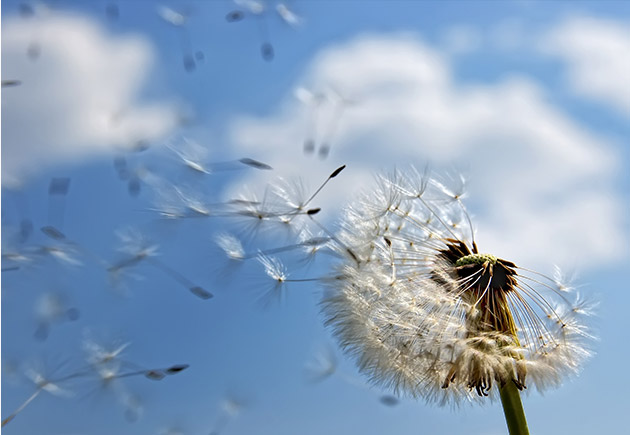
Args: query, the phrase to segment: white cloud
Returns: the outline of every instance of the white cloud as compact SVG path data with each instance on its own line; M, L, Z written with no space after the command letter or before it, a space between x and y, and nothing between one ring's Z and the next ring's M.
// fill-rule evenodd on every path
M145 103L139 101L139 94L148 78L154 55L150 43L138 36L112 36L91 19L79 15L51 14L28 20L13 18L3 20L2 33L2 67L3 79L16 79L22 82L21 86L4 89L2 93L2 185L17 183L46 165L82 159L121 148L128 148L140 140L152 141L166 135L176 124L175 108L169 103ZM27 51L34 43L39 47L39 55L35 58L27 56Z
M574 17L567 20L544 37L542 43L542 50L547 53L558 57L567 63L567 75L569 84L576 93L609 104L626 116L630 117L630 48L630 22L626 22L586 17Z
M341 163L349 167L317 201L330 207L344 203L359 189L369 184L373 173L413 163L421 166L428 162L437 167L454 164L469 174L469 188L481 249L531 266L559 262L579 266L593 266L619 258L619 252L626 252L628 235L622 222L622 201L611 189L618 169L616 153L606 140L588 131L546 100L544 91L532 80L513 76L491 85L458 85L451 77L451 67L445 58L412 35L368 35L324 50L315 58L300 84L316 91L309 108L290 94L275 113L266 118L241 117L232 123L232 140L237 152L258 157L273 165L283 175L301 175L314 185ZM320 143L335 124L330 159L321 161L316 154L305 155L302 144L307 136L315 136ZM354 102L341 112L335 91ZM260 185L262 180L250 180Z

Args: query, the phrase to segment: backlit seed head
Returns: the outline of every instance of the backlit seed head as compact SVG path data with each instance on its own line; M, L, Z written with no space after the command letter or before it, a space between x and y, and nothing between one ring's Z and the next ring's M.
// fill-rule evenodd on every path
M334 248L341 259L334 271L335 279L328 280L323 305L324 314L343 348L355 358L359 367L373 382L413 396L418 396L443 404L497 397L498 387L512 381L521 390L531 383L541 390L559 385L566 376L578 372L583 361L590 356L589 342L592 338L584 318L589 309L580 311L581 301L572 302L570 288L558 285L558 273L555 279L520 268L512 262L478 251L471 220L461 200L464 195L462 178L454 178L455 187L432 178L425 172L412 171L408 174L395 173L379 178L375 189L365 194L347 208Z

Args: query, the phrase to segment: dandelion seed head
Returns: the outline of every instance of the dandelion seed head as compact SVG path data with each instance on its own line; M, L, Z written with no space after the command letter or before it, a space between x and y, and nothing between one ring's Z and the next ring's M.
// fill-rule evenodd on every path
M444 181L431 178L428 173L413 170L408 173L395 172L377 178L375 189L360 197L346 209L335 248L341 260L335 271L336 279L328 281L323 304L324 314L343 348L356 359L359 368L375 383L406 394L442 404L478 401L487 396L497 398L499 386L513 381L521 390L531 383L541 390L559 385L567 376L578 372L584 360L590 356L589 343L593 337L583 318L593 310L565 289L557 289L556 280L518 266L497 256L478 252L470 217L461 199L465 194L463 178L454 178L454 187Z

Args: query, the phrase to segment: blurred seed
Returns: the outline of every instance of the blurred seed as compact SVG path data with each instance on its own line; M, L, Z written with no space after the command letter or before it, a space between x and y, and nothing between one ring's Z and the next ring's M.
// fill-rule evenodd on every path
M33 224L31 220L25 218L20 221L20 239L23 243L24 242L29 238L32 233L33 229Z
M35 60L38 59L41 53L41 48L39 44L34 42L27 47L27 55L31 60Z
M188 368L190 366L187 364L183 364L179 365L175 365L165 370L166 375L170 375L178 373Z
M397 397L389 395L384 395L379 398L379 401L384 405L392 407L398 405L400 401Z
M158 15L164 20L175 27L179 27L184 25L186 21L186 16L174 10L164 6L158 7Z
M228 13L225 18L229 22L235 22L240 21L244 18L244 14L240 11L236 10Z
M49 186L49 190L48 191L49 195L65 195L68 193L70 185L70 178L66 177L55 178L56 177L51 179Z
M114 167L119 178L119 179L124 180L128 179L129 175L129 170L127 160L122 156L116 156L113 161Z
M141 185L140 180L138 177L133 177L129 179L127 189L129 194L133 197L137 197L140 193L141 189Z
M55 240L63 240L67 237L63 233L54 227L52 226L45 226L41 228L41 230L45 235Z
M195 60L192 55L186 53L183 57L183 61L184 69L188 72L193 72L196 68L196 64Z
M303 149L305 154L311 154L314 152L315 146L315 142L311 139L307 139L304 143Z
M269 170L273 169L271 166L256 160L249 158L243 158L238 161L241 162L241 163L254 168L264 170Z
M150 144L147 141L143 140L139 140L134 143L132 149L131 147L131 151L136 152L142 152L150 148Z
M202 287L196 286L190 288L190 291L195 295L202 299L206 300L212 298L213 294L205 290Z
M46 341L49 335L49 328L47 323L41 322L38 326L35 332L34 333L34 338L38 340L39 341Z
M125 417L126 420L131 423L135 422L139 419L139 415L137 409L127 408L124 413Z
M80 315L80 311L76 308L70 308L66 311L66 315L69 321L75 321L79 319Z
M25 18L29 18L33 16L34 14L34 10L32 6L27 3L21 3L18 8L20 13L21 17Z
M164 378L166 376L164 372L160 370L149 370L144 373L146 378L153 380L160 380Z
M120 12L117 4L113 3L110 3L106 6L105 11L106 15L109 20L115 21L119 18Z
M274 58L274 51L273 46L269 43L263 43L261 46L261 54L264 60L267 61L272 61Z
M279 16L288 24L294 27L298 26L301 22L301 18L288 8L286 4L282 3L278 3L276 6L276 10Z
M318 152L319 157L323 159L327 158L330 152L330 145L326 144L322 144L319 149Z
M7 79L9 80L2 80L1 83L2 88L9 87L13 87L21 85L23 83L19 80L13 80Z

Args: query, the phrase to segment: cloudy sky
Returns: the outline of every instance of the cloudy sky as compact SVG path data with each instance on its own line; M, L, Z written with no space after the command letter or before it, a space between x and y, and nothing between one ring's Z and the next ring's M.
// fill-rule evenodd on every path
M620 431L623 391L630 383L612 373L629 355L626 347L617 346L629 297L623 290L630 243L628 208L630 144L630 5L623 2L451 1L230 2L122 2L57 0L45 3L8 1L2 3L2 219L3 267L20 266L2 273L3 419L33 393L32 365L73 373L93 341L122 350L135 364L149 369L187 362L191 369L157 383L132 377L123 386L71 385L75 397L57 397L44 391L5 430L22 433L156 433L210 433L216 425L222 433L416 433L420 424L430 433L504 433L499 405L453 411L406 399L392 408L378 401L387 392L371 389L335 346L318 313L317 285L291 285L286 300L263 309L255 301L265 283L261 267L253 261L234 271L215 246L216 235L228 231L246 235L246 249L257 249L250 227L227 219L163 219L164 212L213 206L248 192L264 197L267 186L279 179L298 181L310 193L338 166L348 165L316 198L324 223L333 229L341 207L371 186L376 173L429 166L435 174L463 174L465 199L474 220L480 249L552 275L555 264L576 275L582 291L600 299L598 356L587 365L582 376L543 398L534 391L524 400L533 433ZM142 229L160 248L159 262L133 271L135 276L113 281L106 270L133 251L128 228ZM309 360L333 352L339 371L320 383L307 382L303 372ZM204 302L182 289L180 274L216 294ZM144 415L132 424L123 418L138 395ZM69 240L52 240L38 229L49 224L63 230ZM246 157L273 166L272 172L237 162ZM585 423L571 417L582 412L601 417ZM81 317L71 322L60 314L75 307ZM50 331L46 340L32 338L44 323ZM323 273L317 263L305 275Z

